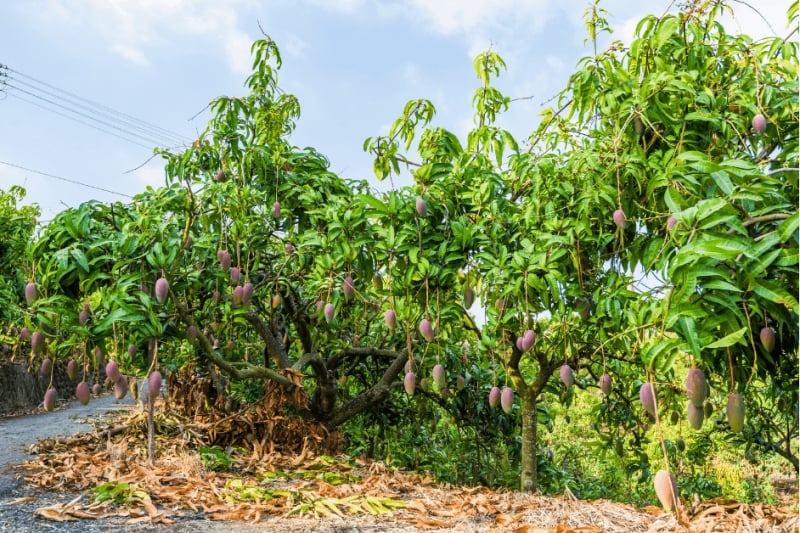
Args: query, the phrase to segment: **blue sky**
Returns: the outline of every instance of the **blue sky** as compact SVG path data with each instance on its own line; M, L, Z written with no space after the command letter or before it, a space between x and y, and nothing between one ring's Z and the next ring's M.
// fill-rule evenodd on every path
M491 45L505 60L509 69L497 84L511 98L532 98L514 102L503 124L522 141L537 124L539 110L563 86L578 60L590 52L581 17L589 2L579 0L6 0L0 3L0 63L11 68L9 84L17 86L0 95L0 161L129 195L163 183L163 169L159 158L130 173L152 156L151 142L136 138L134 144L68 119L23 100L54 107L19 88L50 98L32 86L63 94L38 84L34 79L180 135L191 143L210 116L201 110L217 95L245 95L244 81L251 67L250 43L261 35L257 23L278 43L285 63L280 73L281 88L298 96L303 112L291 142L299 146L313 146L329 157L332 170L346 177L372 179L372 160L362 149L364 138L384 134L410 98L429 98L437 108L436 123L463 135L471 127L471 96L477 85L471 58ZM126 198L0 163L0 190L18 184L28 189L27 203L39 203L44 222L61 210L89 200L112 201ZM612 37L628 42L638 21L648 13L662 14L669 1L608 0L601 2L615 31ZM725 23L730 31L742 31L753 36L772 35L770 28L743 2L734 2L736 16ZM787 34L786 10L790 0L750 0L781 37Z

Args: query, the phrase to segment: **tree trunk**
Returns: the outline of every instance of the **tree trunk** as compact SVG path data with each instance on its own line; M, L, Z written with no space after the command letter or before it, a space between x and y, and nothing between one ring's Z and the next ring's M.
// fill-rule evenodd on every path
M526 394L522 397L522 439L521 462L521 490L524 492L535 492L538 486L537 475L537 425L538 421L537 410L537 398L538 394L529 389Z

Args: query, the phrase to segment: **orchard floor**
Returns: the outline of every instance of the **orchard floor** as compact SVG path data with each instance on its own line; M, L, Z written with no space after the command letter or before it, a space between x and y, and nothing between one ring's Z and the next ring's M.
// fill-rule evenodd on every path
M0 419L0 531L78 533L114 531L193 532L401 532L412 531L565 532L760 531L798 531L797 505L782 507L711 501L684 507L676 516L652 507L641 509L606 501L579 501L566 497L547 497L511 492L495 492L485 488L441 486L422 476L389 470L383 465L301 453L298 457L275 454L235 458L235 463L220 471L209 471L196 455L191 457L173 438L159 437L156 442L158 459L155 467L150 467L142 449L146 440L125 432L125 428L136 429L144 416L130 397L118 402L111 395L93 399L88 405L67 404L50 413L38 412ZM124 503L97 502L90 491L104 481L113 480L115 488L130 482L129 498ZM111 427L119 430L112 438Z

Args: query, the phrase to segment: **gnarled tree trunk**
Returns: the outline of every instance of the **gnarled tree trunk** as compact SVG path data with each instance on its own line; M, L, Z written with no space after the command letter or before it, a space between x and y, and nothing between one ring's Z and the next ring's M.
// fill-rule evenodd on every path
M525 492L532 492L536 491L538 486L537 455L537 427L538 423L537 408L537 401L538 391L534 392L533 388L528 388L525 395L522 398L522 439L521 462L521 490Z

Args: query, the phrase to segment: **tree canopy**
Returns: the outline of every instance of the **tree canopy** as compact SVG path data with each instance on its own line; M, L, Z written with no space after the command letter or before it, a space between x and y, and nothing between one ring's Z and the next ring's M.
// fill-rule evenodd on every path
M182 368L190 362L211 372L219 399L232 396L239 382L269 381L308 393L294 413L337 428L368 410L409 401L403 388L472 419L493 412L483 407L493 386L503 390L503 409L522 422L521 488L534 491L537 485L537 423L547 421L544 394L569 404L577 389L603 389L603 437L609 446L628 433L641 437L671 409L693 410L683 379L687 369L701 369L709 387L700 394L700 410L710 390L723 396L744 395L745 428L733 419L728 428L799 463L789 444L798 427L775 424L796 414L798 367L798 102L797 41L730 34L718 20L726 4L696 0L677 13L642 19L629 46L615 41L607 50L581 60L552 108L544 109L540 125L524 140L498 126L498 117L514 110L510 99L493 85L506 66L494 49L475 57L474 126L464 139L437 124L433 101L410 100L387 134L365 140L381 181L408 171L414 183L382 193L332 173L323 153L291 145L291 133L301 113L298 100L278 87L281 53L271 38L255 41L248 96L215 98L212 120L191 147L179 152L163 151L166 185L140 193L131 204L88 203L55 216L30 249L30 278L41 296L26 309L23 325L45 333L51 357L85 359L96 347L129 369ZM585 14L591 40L609 27L596 3ZM653 420L639 406L643 386L655 389Z

